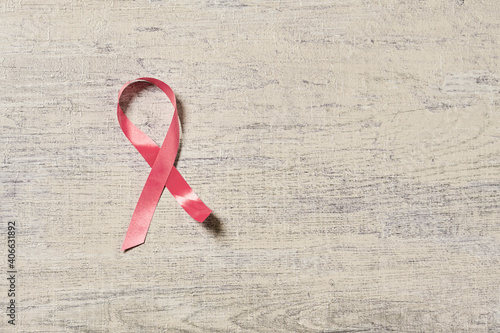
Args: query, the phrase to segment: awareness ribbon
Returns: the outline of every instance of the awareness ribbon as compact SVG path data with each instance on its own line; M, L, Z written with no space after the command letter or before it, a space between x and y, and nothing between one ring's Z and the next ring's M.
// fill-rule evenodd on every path
M173 165L178 151L179 143L179 121L174 91L166 84L158 79L143 77L125 83L120 90L118 96L117 116L121 129L125 135L152 168L147 179L135 209L122 246L121 252L144 243L149 226L155 210L165 186L188 214L198 222L203 222L212 212L194 192L179 172ZM119 103L121 95L126 87L137 81L146 81L160 88L168 97L174 108L174 113L169 127L161 148L130 121L122 110Z

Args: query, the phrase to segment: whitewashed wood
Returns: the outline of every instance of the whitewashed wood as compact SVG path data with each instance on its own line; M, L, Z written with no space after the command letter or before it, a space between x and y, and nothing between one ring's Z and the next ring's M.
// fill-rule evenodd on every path
M10 219L18 222L18 324L14 330L3 317L0 322L3 331L40 332L500 332L500 108L500 6L496 0L341 1L114 1L8 0L0 3L0 106L2 233ZM181 104L183 140L177 167L216 216L205 227L191 220L167 192L162 195L145 244L127 253L118 252L149 168L120 130L115 117L116 94L123 83L138 76L152 76L170 83ZM124 97L130 117L157 141L161 140L171 113L166 98L153 87L142 86L138 98ZM6 302L6 281L2 278L0 302ZM6 258L6 241L1 247L2 258Z

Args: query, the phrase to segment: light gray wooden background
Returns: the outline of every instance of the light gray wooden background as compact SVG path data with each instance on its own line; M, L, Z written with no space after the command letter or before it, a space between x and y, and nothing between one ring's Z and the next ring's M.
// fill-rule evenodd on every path
M412 332L500 332L500 3L496 0L367 0L309 1L205 0L201 1L3 0L0 4L0 78L2 269L6 273L6 223L14 219L18 226L18 324L14 330L2 315L0 329L6 332ZM216 214L206 227L192 220L166 191L161 198L145 244L123 254L119 250L136 203L150 169L119 128L116 118L116 97L123 82L142 76L157 77L171 85L181 103L183 139L177 167L200 196ZM158 142L162 140L173 110L158 88L139 84L124 99L129 116ZM6 307L7 280L2 277L0 302Z

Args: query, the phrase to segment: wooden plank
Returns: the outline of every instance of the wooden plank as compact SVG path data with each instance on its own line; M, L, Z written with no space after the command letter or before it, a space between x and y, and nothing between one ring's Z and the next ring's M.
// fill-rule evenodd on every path
M0 114L1 172L2 269L7 276L7 222L16 221L16 327L10 326L5 315L0 324L7 331L38 332L500 332L500 224L500 88L499 7L496 1L471 2L454 0L426 1L254 1L250 0L164 1L89 1L31 0L0 3ZM124 254L118 250L150 168L119 129L115 114L117 91L127 80L148 75L168 82L179 98L183 135L177 168L215 214L204 226L190 219L167 192L162 195L145 244ZM128 116L158 142L162 141L172 110L163 94L151 86L139 86L137 97L124 96ZM0 302L7 307L9 281L3 278Z

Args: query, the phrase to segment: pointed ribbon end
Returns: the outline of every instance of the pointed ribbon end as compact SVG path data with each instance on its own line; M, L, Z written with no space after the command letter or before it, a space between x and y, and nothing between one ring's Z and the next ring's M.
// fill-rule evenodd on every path
M121 251L124 252L130 249L140 245L144 243L145 240L143 238L142 240L137 238L133 239L135 238L126 237L122 246Z

